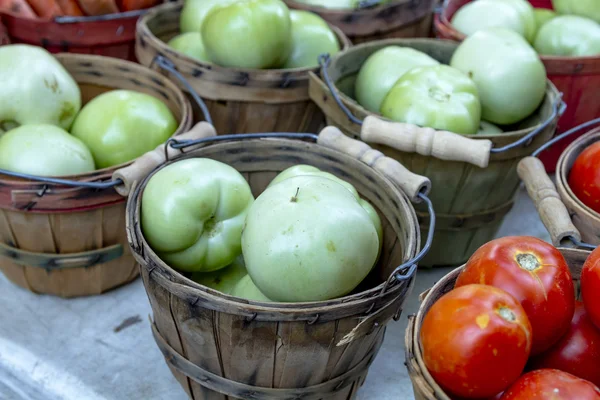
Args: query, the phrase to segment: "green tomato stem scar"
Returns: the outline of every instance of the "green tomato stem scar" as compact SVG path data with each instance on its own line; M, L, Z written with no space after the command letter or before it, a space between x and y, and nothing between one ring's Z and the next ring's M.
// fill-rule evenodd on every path
M299 191L300 188L298 187L296 192L294 196L292 197L290 201L295 203L296 202L298 201L298 197Z
M439 102L448 102L451 98L450 94L447 93L437 87L434 87L429 89L429 96L435 100Z
M539 268L540 266L539 260L538 260L536 256L530 253L526 253L522 254L518 254L516 257L516 260L520 267L526 270L527 271L533 271Z
M498 310L498 315L505 320L509 322L515 322L516 320L516 316L513 312L513 311L508 308L504 307L500 307Z

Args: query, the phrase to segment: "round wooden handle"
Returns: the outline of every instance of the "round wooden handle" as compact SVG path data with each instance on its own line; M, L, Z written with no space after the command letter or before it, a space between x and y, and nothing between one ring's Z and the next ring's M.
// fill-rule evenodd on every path
M534 203L542 221L548 231L555 246L559 246L564 245L564 240L571 237L581 241L581 236L578 230L573 224L569 212L560 197L554 184L547 174L543 164L537 157L526 157L518 163L517 171L520 178L525 184L528 194Z
M127 197L132 187L135 182L141 182L154 168L167 161L165 150L166 143L162 143L153 150L146 153L137 159L131 164L114 172L112 178L114 180L120 179L123 183L115 187L116 191L122 196ZM191 130L175 137L179 141L190 140L194 140L216 136L216 131L212 124L202 121L194 126ZM169 159L178 155L182 152L169 146L166 151ZM191 151L200 145L191 146L186 150Z
M361 131L361 139L366 142L386 145L403 152L417 153L426 156L432 156L442 160L466 162L484 168L488 166L492 144L491 140L477 140L468 138L462 135L446 131L439 131L410 124L385 121L374 116L367 116L363 123Z
M421 202L417 195L420 193L428 194L431 188L431 183L428 178L412 173L397 161L383 155L380 151L374 150L364 142L352 139L344 134L336 127L328 126L320 132L317 143L324 146L347 154L354 157L382 173L389 179L401 188L413 202Z

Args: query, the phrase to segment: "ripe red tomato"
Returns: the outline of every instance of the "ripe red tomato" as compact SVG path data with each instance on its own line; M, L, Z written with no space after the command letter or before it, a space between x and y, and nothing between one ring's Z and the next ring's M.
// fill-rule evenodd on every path
M541 369L545 368L558 369L594 383L595 385L600 386L600 331L593 325L586 312L583 303L577 302L570 330L553 348L537 357L533 358L530 363L531 369Z
M599 330L600 328L600 251L600 247L592 252L584 264L581 276L581 289L583 301L587 312L591 320Z
M541 369L525 374L510 387L499 400L600 400L600 389L590 382L576 377L570 374L554 369Z
M548 349L560 339L567 331L573 316L575 299L574 287L568 266L562 254L553 246L536 237L505 237L491 241L479 248L468 261L458 278L455 287L476 283L490 285L506 291L519 301L527 313L533 332L532 355L538 354Z
M587 206L600 214L600 142L596 142L585 149L576 159L570 171L568 179L568 184L575 195L579 199Z
M474 284L458 288L445 294L433 305L424 318L420 333L424 362L431 375L441 387L451 395L466 398L489 398L501 392L517 379L522 372L530 354L532 333L530 324L525 312L517 300L507 293L491 286Z

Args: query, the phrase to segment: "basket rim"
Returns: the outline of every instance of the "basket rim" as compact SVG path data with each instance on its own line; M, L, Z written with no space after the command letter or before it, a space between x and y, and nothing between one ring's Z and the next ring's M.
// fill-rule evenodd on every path
M176 283L192 296L240 308L247 308L246 314L259 314L253 317L260 320L260 312L268 313L275 311L287 314L303 314L308 316L321 315L338 312L349 306L355 306L363 304L372 304L380 299L384 299L379 308L383 306L392 298L408 294L414 285L415 275L406 281L392 283L386 292L382 293L385 281L375 287L355 294L324 301L290 303L264 302L241 299L233 296L227 295L194 282L161 260L147 242L141 230L139 219L141 212L141 203L142 193L151 177L160 170L171 164L183 159L197 157L196 154L207 148L218 146L218 144L209 144L201 148L180 155L157 167L133 188L127 200L127 215L126 219L129 244L143 268L148 268L144 263L151 263L151 272L159 270L161 274L168 275L164 279L170 280L174 278L184 284ZM407 249L403 249L403 257L409 259L415 256L420 249L420 233L416 213L406 194L392 183L387 177L365 164L372 172L376 176L386 184L388 189L397 193L397 200L403 203L410 214L406 216L414 223L410 226L411 239ZM303 145L316 146L326 152L330 152L341 159L357 165L364 163L341 152L323 147L315 143L302 142ZM289 139L262 138L264 139L244 139L244 143L251 141L258 143L264 142L281 143L287 146L292 146L300 142ZM375 310L379 307L372 306L369 311Z
M114 66L126 67L134 71L149 74L153 80L158 80L163 84L171 91L176 94L176 101L181 108L181 118L179 118L177 129L171 137L178 135L189 129L191 123L192 113L191 103L180 88L164 76L149 68L131 61L124 60L105 56L97 55L70 53L58 53L52 55L64 66L63 61L97 62L108 63ZM96 181L100 179L110 178L115 171L131 164L138 158L132 160L118 165L96 170L82 174L57 176L53 178L67 179L84 182L89 181ZM0 175L0 184L7 186L13 186L17 188L39 183L33 180L29 180L7 177ZM62 185L40 182L39 185L53 187L62 187ZM110 90L119 90L119 88L114 88Z

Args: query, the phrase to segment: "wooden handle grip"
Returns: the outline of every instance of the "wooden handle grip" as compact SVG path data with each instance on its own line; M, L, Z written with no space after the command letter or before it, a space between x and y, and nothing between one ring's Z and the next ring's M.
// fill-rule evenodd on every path
M518 163L517 171L520 178L525 184L528 194L534 203L542 221L548 231L555 246L561 246L567 237L572 237L581 241L581 236L578 230L573 224L568 211L561 199L554 184L547 174L543 164L537 157L526 157Z
M128 196L132 187L135 182L140 182L151 172L158 166L166 161L165 154L165 149L166 143L162 143L153 150L146 153L137 159L131 164L114 172L112 178L114 180L120 179L123 183L115 188L118 193L124 197ZM190 140L194 140L216 136L216 130L212 125L204 121L197 124L188 131L176 137L177 141ZM182 152L169 146L167 150L169 160ZM199 146L198 145L186 149L188 152Z
M344 134L337 128L329 126L321 131L317 142L324 146L347 154L354 157L382 173L389 179L402 189L413 202L421 202L417 195L420 193L428 194L431 188L431 183L428 178L412 173L397 161L385 156L381 152L372 149L366 143L352 139Z
M416 126L411 124L385 121L373 116L367 116L363 123L361 131L361 139L366 142L386 145L403 152L417 153L426 156L432 156L441 160L466 162L484 168L488 166L492 144L491 140L481 140L471 139L455 133Z

